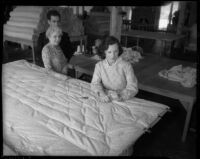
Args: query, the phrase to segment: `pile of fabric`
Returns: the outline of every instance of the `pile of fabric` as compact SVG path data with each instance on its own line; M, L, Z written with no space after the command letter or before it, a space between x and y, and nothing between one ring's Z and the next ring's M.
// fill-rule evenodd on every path
M49 25L47 20L46 15L49 10L54 9L58 11L61 15L61 19L62 27L63 31L67 32L70 36L79 36L84 34L84 30L82 22L77 16L73 14L73 9L69 7L48 6L16 6L13 11L10 12L10 17L6 24L4 24L4 29L3 31L5 36L20 38L20 39L31 40L35 39L38 37L39 33L46 31Z
M44 21L42 21L43 17L41 16L45 16L41 13L43 12L43 7L39 6L17 6L14 10L10 12L10 17L6 24L4 24L4 29L3 31L5 36L20 38L20 39L33 40L33 37L34 39L36 34L37 36L39 31L43 30L44 25Z
M179 82L185 87L191 88L192 87L196 84L196 68L188 67L184 67L181 65L177 65L179 66L173 66L171 69L167 70L165 69L159 72L159 76L166 78L170 80Z
M123 52L121 56L123 60L127 61L133 64L134 63L139 62L139 60L143 58L141 55L141 54L138 50L134 50L131 48L129 48L123 47Z

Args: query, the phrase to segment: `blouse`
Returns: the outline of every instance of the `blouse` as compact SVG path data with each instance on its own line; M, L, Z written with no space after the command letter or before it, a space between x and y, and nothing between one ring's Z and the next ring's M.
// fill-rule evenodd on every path
M129 96L135 96L138 91L138 85L137 79L134 73L134 71L131 64L129 62L125 61L120 58L118 58L114 64L110 66L107 61L106 59L97 63L95 67L95 68L91 84L91 87L92 89L95 93L104 91L104 89L115 91L119 92L128 90L132 92L131 95L129 92Z
M50 69L54 71L59 73L63 73L63 69L67 66L67 60L64 55L60 47L59 46L55 46L49 43L45 45L42 50L42 58L44 65L45 68Z

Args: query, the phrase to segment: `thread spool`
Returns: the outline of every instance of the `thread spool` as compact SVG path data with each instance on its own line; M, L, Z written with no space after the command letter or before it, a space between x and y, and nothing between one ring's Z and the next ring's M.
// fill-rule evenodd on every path
M86 51L83 49L85 49L83 44L82 47L82 52Z
M77 51L75 52L80 53L81 49L80 50L80 45L77 46Z

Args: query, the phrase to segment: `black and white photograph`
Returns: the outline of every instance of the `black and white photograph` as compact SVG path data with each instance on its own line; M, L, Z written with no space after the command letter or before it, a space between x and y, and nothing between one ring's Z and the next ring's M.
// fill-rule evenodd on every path
M128 156L136 158L197 159L197 136L198 88L197 68L199 55L197 53L197 1L161 1L147 5L143 4L122 5L114 6L116 4L106 6L80 5L49 5L46 0L47 5L29 5L5 3L3 7L2 59L2 69L1 73L2 79L2 157L37 156L45 157L50 156L58 157L69 156Z

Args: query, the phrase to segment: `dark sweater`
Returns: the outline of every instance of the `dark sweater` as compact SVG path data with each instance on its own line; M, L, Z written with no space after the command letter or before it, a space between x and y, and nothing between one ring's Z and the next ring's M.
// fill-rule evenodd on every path
M68 61L69 61L72 56L73 56L74 51L71 41L70 43L70 39L67 33L65 32L64 31L61 39L60 46L64 54ZM41 32L38 38L36 52L36 56L40 59L38 60L42 60L42 57L41 56L43 47L49 42L49 40L46 36L46 34L45 36L46 32L42 32L42 34Z

